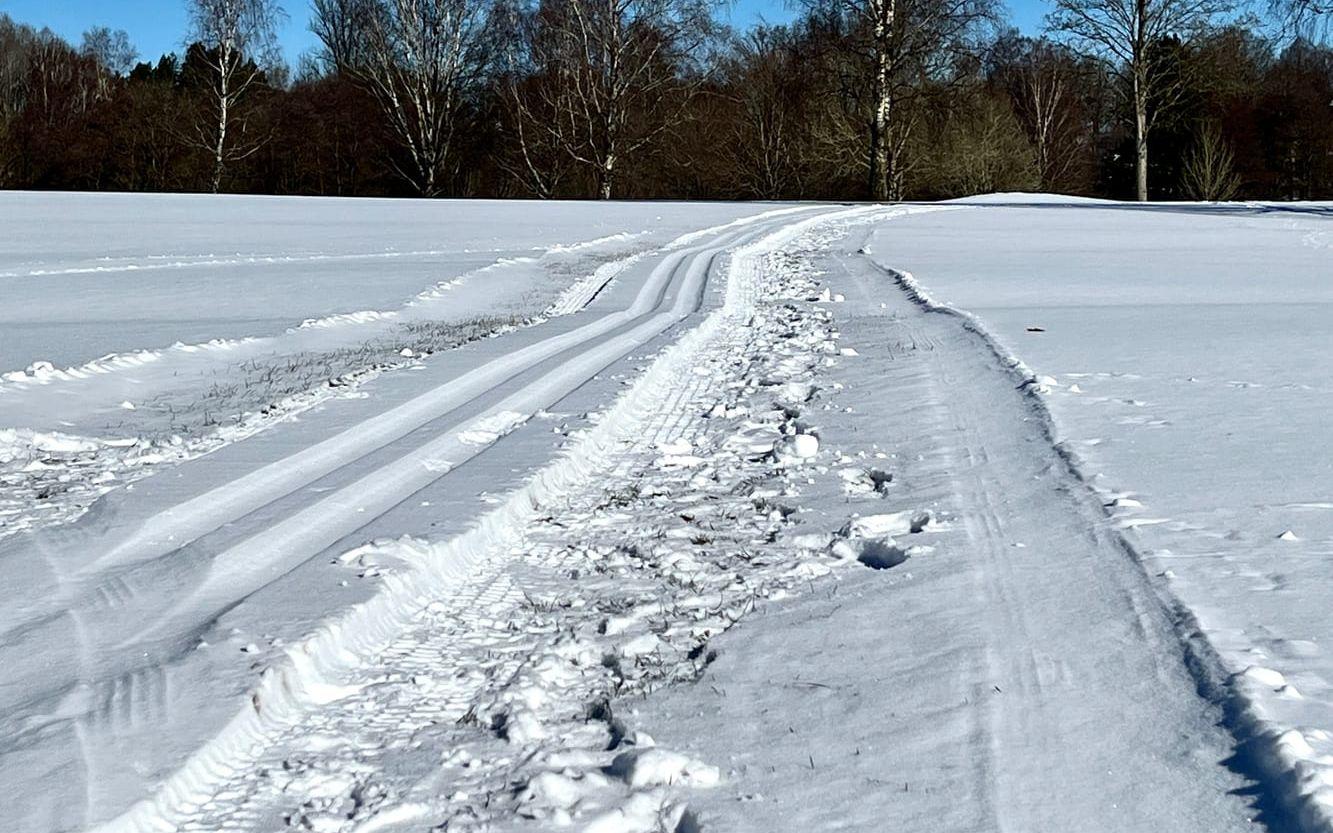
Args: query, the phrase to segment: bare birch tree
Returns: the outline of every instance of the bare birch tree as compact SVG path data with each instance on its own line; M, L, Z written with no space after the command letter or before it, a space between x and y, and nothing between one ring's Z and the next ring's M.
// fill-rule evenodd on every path
M1097 74L1085 61L1063 46L1046 40L1010 37L997 44L992 75L1008 92L1015 114L1032 144L1040 177L1040 189L1047 191L1062 191L1068 188L1079 164L1088 150L1086 139L1093 129L1087 122L1084 98L1089 79Z
M1286 36L1315 40L1333 30L1333 0L1270 0L1270 10L1279 22Z
M364 34L376 9L374 0L311 0L311 16L310 28L322 44L324 53L318 56L329 69L346 72L366 60Z
M775 199L802 192L807 173L810 138L809 122L814 114L812 106L817 95L810 70L801 65L809 60L788 28L759 26L737 44L735 57L728 69L737 105L733 122L735 171L744 193L763 199Z
M711 0L543 0L528 10L534 21L528 44L530 64L549 72L549 82L533 88L536 99L518 104L543 118L526 118L530 130L541 132L544 140L554 143L590 174L597 198L608 199L614 194L621 165L661 136L684 111L701 78L692 67L714 34Z
M556 27L548 26L544 20L550 13L550 9L525 5L521 2L503 2L500 13L502 25L498 39L503 43L502 71L497 84L509 141L505 152L498 159L500 166L532 194L543 199L552 198L578 163L568 152L570 141L562 114L569 104L563 83L558 50L550 41L557 36Z
M868 143L867 158L870 195L876 200L901 199L906 165L901 157L908 142L913 120L902 110L922 89L927 78L937 85L954 71L959 54L968 52L968 42L981 26L994 18L995 4L989 0L806 0L812 14L839 21L845 32L841 47L850 52L858 69L866 74L852 82L868 90Z
M12 187L13 172L17 164L15 143L11 137L14 125L26 106L30 90L29 56L33 34L29 28L15 25L7 16L0 14L0 187Z
M112 86L116 78L125 77L133 67L138 52L132 46L127 33L122 30L113 31L106 27L95 27L84 32L80 52L86 58L92 61L95 67L97 92L97 96L101 101L110 98Z
M577 162L566 153L567 141L559 129L563 124L549 106L552 96L543 88L551 84L551 78L541 75L524 76L512 74L506 75L500 86L510 147L497 158L497 164L534 196L541 199L549 199L556 196L563 183L567 181Z
M1136 152L1136 195L1139 202L1148 200L1149 135L1157 118L1174 104L1185 89L1176 56L1164 46L1173 38L1188 40L1199 35L1220 16L1233 8L1232 0L1055 0L1055 10L1049 20L1050 27L1109 62L1118 74L1128 95L1132 113Z
M1241 181L1235 170L1232 151L1216 126L1208 124L1197 133L1194 146L1186 157L1182 173L1183 185L1186 192L1193 199L1207 201L1224 201L1233 199L1240 189Z
M132 45L125 30L112 30L107 27L93 27L83 33L81 48L83 54L95 60L103 69L114 75L125 76L132 69L138 53Z
M275 31L286 14L274 0L188 0L192 39L203 47L196 56L207 69L207 100L192 136L193 143L211 155L212 167L210 186L213 193L219 192L228 166L250 156L262 147L264 139L248 135L249 115L242 106L258 87L265 83L265 69L275 67L280 61Z
M475 94L484 83L491 58L488 5L479 0L316 0L312 26L338 70L355 79L376 101L400 153L392 161L395 170L423 196L437 196L445 190L456 163L455 143Z

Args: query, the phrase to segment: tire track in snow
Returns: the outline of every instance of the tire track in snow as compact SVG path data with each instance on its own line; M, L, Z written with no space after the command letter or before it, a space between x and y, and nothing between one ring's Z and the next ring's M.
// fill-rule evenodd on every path
M515 633L515 622L525 619L518 609L531 601L510 577L507 559L484 563L459 591L425 605L391 644L347 676L352 694L284 729L247 768L239 768L198 812L177 824L181 833L256 830L289 813L288 825L344 827L338 807L353 806L353 813L369 813L376 823L392 824L394 819L411 817L418 811L409 801L390 811L394 799L402 799L376 784L380 770L403 753L400 740L462 722L487 689L503 689L534 663L523 632ZM671 392L620 453L629 454L686 437L697 414L691 407L711 380L689 373L680 383L664 386ZM353 803L344 798L353 793L368 797ZM412 690L403 691L402 680L411 681ZM498 764L500 770L516 768L511 764Z
M1099 521L1100 503L1076 489L1004 364L957 321L919 309L857 255L807 253L813 268L845 273L848 304L833 307L838 338L858 351L812 381L835 392L810 417L832 457L861 471L871 450L886 450L893 486L850 503L838 471L801 481L801 532L880 519L904 526L889 540L929 542L887 573L850 576L837 592L811 594L720 644L723 655L698 685L637 704L639 719L665 729L657 738L710 762L731 761L728 781L691 804L705 828L741 833L828 828L976 831L1237 831L1254 829L1242 779L1225 767L1231 739L1211 722L1218 711L1196 693L1170 622L1143 574ZM924 509L931 519L921 538L901 520Z
M952 318L1012 382L1020 394L1043 441L1051 447L1063 475L1078 486L1069 492L1090 519L1087 539L1110 553L1106 568L1086 574L1100 598L1112 598L1128 616L1129 643L1150 646L1142 673L1123 675L1125 683L1143 686L1146 679L1178 688L1181 671L1187 673L1202 702L1223 711L1223 725L1236 743L1236 754L1228 765L1263 788L1255 803L1272 828L1285 830L1293 823L1312 833L1333 832L1333 788L1322 786L1333 766L1306 759L1299 732L1289 727L1273 726L1262 718L1262 708L1252 696L1264 686L1253 686L1244 673L1231 674L1189 612L1160 583L1151 581L1142 568L1142 556L1121 531L1081 469L1077 457L1060 441L1053 417L1043 399L1038 375L1002 346L974 314L935 302L910 273L886 268L887 273L916 308L927 315ZM1034 654L1018 677L1034 693L1051 684L1078 685L1079 677L1067 662L1039 661ZM1024 621L1027 607L1004 598L1003 582L987 582L989 592L1000 594L992 608L1020 618L1011 620L1021 634L1034 632ZM1043 718L1034 713L1009 713L1008 721L1018 720L1019 736L1029 736L1065 719L1048 711ZM987 523L984 517L967 519L974 529L973 540L1001 542L1005 539L997 519ZM964 489L963 506L990 506L985 490ZM1007 554L998 549L980 548L998 564ZM959 482L968 483L968 475L959 475ZM961 471L975 470L971 464Z

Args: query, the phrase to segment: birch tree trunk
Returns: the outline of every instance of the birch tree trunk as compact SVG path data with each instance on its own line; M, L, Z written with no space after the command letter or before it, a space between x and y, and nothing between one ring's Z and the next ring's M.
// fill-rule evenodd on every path
M1135 118L1136 162L1136 199L1141 202L1148 202L1148 173L1149 87L1152 80L1149 70L1149 50L1152 46L1148 31L1150 10L1148 6L1149 0L1135 0L1134 43L1131 58L1131 71L1133 75L1133 91Z
M1149 153L1148 138L1148 127L1147 98L1140 88L1135 90L1135 115L1136 175L1136 201L1144 202L1148 201L1148 157Z
M608 200L612 198L614 184L615 166L616 159L614 153L607 155L603 162L599 172L598 193L598 198L602 200Z
M875 56L874 97L870 142L870 189L872 199L880 202L890 200L890 167L889 136L893 114L892 83L893 59L891 53L891 40L896 9L896 0L877 0L878 6L874 34Z
M232 56L229 43L224 41L219 50L219 73L216 92L217 108L216 140L213 148L214 162L211 184L211 192L215 194L219 193L226 167L227 136L230 115L231 92L230 88Z

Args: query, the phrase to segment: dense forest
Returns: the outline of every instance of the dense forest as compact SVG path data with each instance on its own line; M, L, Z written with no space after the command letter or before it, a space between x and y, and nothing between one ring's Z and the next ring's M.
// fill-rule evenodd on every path
M565 198L790 199L928 199L999 190L1041 190L1131 199L1333 199L1333 49L1326 44L1328 8L1296 2L1254 14L1221 0L1052 0L1045 35L1029 38L1006 26L995 0L806 0L792 23L737 32L722 26L713 0L314 0L312 27L323 47L291 68L283 63L273 34L284 13L272 0L188 0L191 24L184 53L141 62L125 33L90 28L78 46L0 15L0 188Z

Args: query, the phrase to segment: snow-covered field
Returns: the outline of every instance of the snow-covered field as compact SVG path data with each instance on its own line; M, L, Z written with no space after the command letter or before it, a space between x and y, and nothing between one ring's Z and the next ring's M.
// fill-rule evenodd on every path
M976 208L885 225L868 244L874 261L913 274L931 298L973 312L1006 352L1022 360L1039 378L1037 387L1054 416L1061 448L1102 498L1111 520L1151 573L1162 578L1170 601L1182 603L1183 628L1203 634L1244 697L1228 720L1252 743L1248 750L1263 767L1298 774L1282 786L1324 830L1333 817L1333 483L1333 204L1126 207L1092 203L1023 204L1023 197L977 199Z
M16 831L752 830L1333 831L1333 426L1332 422L1333 206L1136 206L1003 195L948 205L863 206L469 203L14 194L1 196L0 433L0 782L10 787L1 817Z
M665 242L691 229L714 225L764 210L757 206L714 204L689 207L642 203L606 207L584 203L533 203L517 218L509 203L490 201L410 203L402 201L103 194L77 195L11 193L0 204L0 274L6 302L0 316L7 337L0 346L0 369L14 372L41 360L60 368L78 366L105 355L202 342L281 335L293 327L380 315L426 318L444 306L450 316L525 312L560 290L560 278L596 259ZM429 311L403 310L403 304L448 298Z
M0 288L0 535L30 526L40 517L69 518L109 485L133 478L157 463L196 456L337 395L354 395L354 387L383 371L412 364L424 355L548 317L575 312L636 256L700 228L723 224L775 207L739 204L704 205L536 203L525 207L520 221L511 204L491 201L410 203L401 201L99 194L10 193L0 203ZM46 476L17 478L12 474L40 457Z

